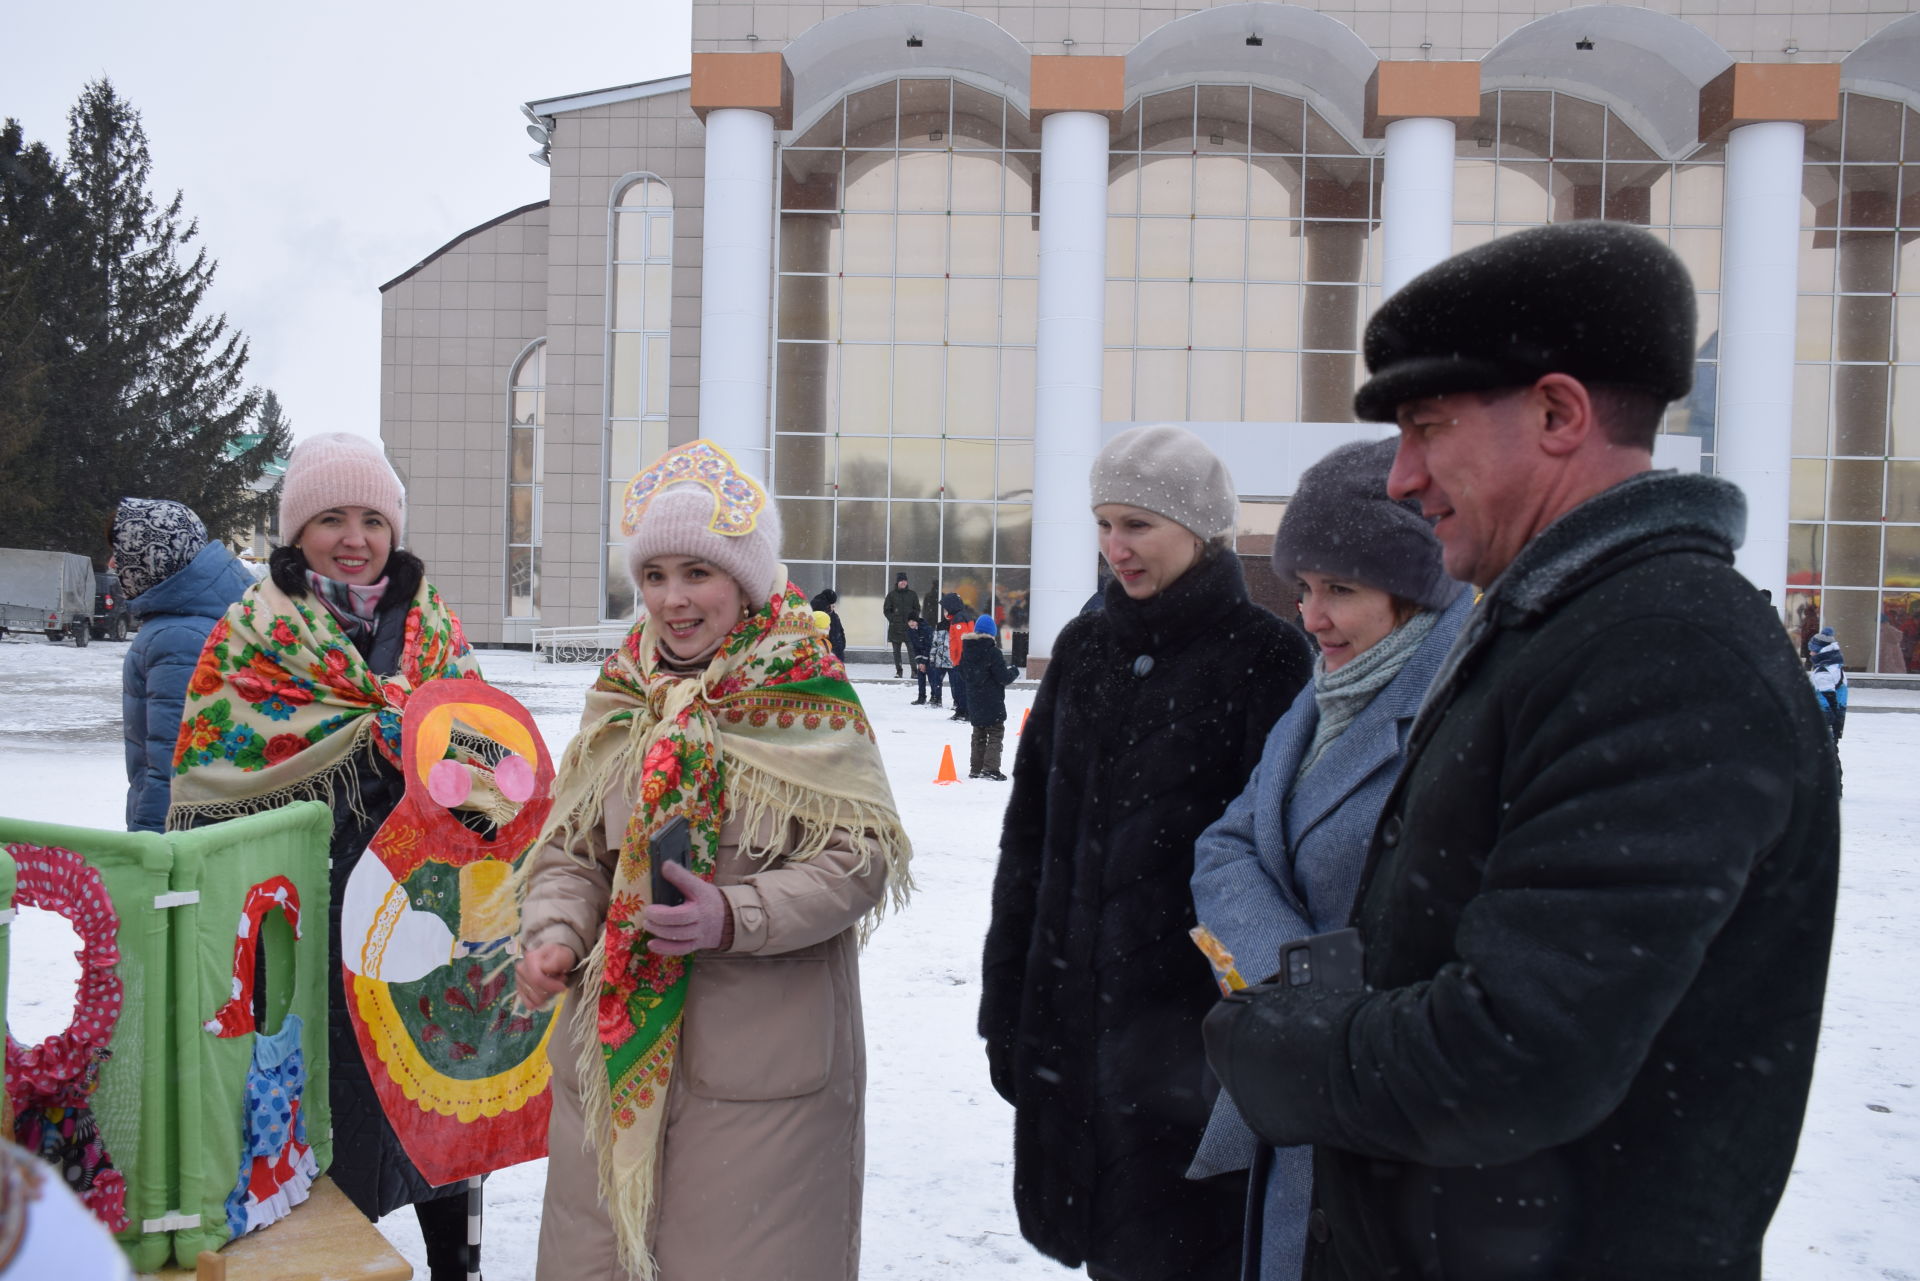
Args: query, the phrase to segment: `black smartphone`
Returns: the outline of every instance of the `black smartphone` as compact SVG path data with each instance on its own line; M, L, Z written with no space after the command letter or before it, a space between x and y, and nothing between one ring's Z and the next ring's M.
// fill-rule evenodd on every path
M690 829L685 816L675 816L651 838L650 845L652 902L664 906L676 906L684 903L684 894L662 874L665 863L676 863L683 868L689 866L690 848Z
M1358 991L1364 988L1364 946L1358 929L1346 928L1283 944L1280 950L1280 978L1288 986L1316 986L1329 991Z

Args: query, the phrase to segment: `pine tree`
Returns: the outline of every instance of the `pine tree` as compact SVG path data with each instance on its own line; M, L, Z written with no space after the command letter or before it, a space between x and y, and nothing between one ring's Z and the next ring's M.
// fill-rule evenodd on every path
M0 543L85 551L104 563L107 526L121 496L173 498L195 508L216 538L243 529L274 500L252 486L290 445L283 422L256 434L250 430L260 394L243 383L248 346L222 315L203 312L217 266L198 241L198 223L185 217L180 192L161 206L150 193L151 157L139 114L103 80L88 85L69 115L68 163L50 168L65 201L46 199L59 209L68 249L56 288L42 284L31 303L42 319L67 329L65 349L48 352L42 369L23 362L12 385L0 377L0 432L31 427L43 471L32 478L36 508L22 515L0 514ZM42 172L33 151L15 140L16 176L0 175L27 196ZM10 223L0 225L0 264L32 253L32 242ZM0 450L18 442L19 433L0 437Z
M77 270L79 214L60 165L41 143L27 143L18 122L9 119L0 130L0 473L8 478L6 502L0 504L0 545L44 545L37 535L46 516L52 487L53 412L74 372L78 341L73 322L98 304L85 296Z

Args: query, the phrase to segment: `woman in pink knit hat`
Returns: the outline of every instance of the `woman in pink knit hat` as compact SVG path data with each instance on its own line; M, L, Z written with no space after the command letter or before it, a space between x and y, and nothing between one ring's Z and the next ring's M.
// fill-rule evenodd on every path
M528 879L521 916L519 990L531 1005L569 997L550 1044L554 1085L538 1281L705 1281L725 1277L853 1281L859 1270L865 1068L857 952L859 936L886 905L905 900L909 850L868 720L806 602L779 565L779 514L759 484L704 439L671 451L629 486L625 516L629 560L645 609L589 694L581 729L560 766L552 817Z
M406 787L398 763L406 695L433 678L479 673L458 619L426 578L423 562L401 546L406 514L404 489L376 440L336 432L303 440L290 457L281 492L280 527L285 543L269 556L269 577L257 583L215 624L191 679L174 759L169 827L180 828L275 808L295 799L320 799L334 810L331 877L337 927L331 931L329 1029L335 1182L370 1220L412 1203L420 1221L431 1281L466 1281L467 1271L465 1184L434 1187L416 1169L387 1120L361 1054L344 998L337 916L349 878L375 833L399 803Z

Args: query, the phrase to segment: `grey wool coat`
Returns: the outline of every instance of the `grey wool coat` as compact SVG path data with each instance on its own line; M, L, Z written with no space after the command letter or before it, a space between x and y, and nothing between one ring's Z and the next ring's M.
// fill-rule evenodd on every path
M1472 593L1463 591L1444 612L1395 678L1357 715L1295 789L1295 779L1320 722L1314 686L1305 687L1268 735L1259 765L1241 794L1197 840L1192 888L1198 920L1222 940L1249 983L1275 972L1282 943L1346 926L1377 818L1400 768L1411 728L1427 690L1472 609ZM1243 1277L1248 1281L1294 1281L1301 1273L1312 1184L1311 1147L1272 1148L1260 1143L1225 1092L1217 1098L1188 1177L1205 1178L1233 1170L1252 1169Z

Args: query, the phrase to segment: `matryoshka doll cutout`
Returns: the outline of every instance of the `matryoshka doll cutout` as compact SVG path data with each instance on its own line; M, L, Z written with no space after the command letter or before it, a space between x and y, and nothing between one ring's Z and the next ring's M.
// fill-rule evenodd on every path
M416 690L408 701L401 756L406 792L354 868L341 903L343 978L351 1021L383 1109L408 1155L429 1183L442 1185L545 1155L549 1107L547 1043L559 1006L536 1012L516 1006L511 968L519 918L511 880L551 810L552 760L529 712L505 692L473 679L437 679Z

